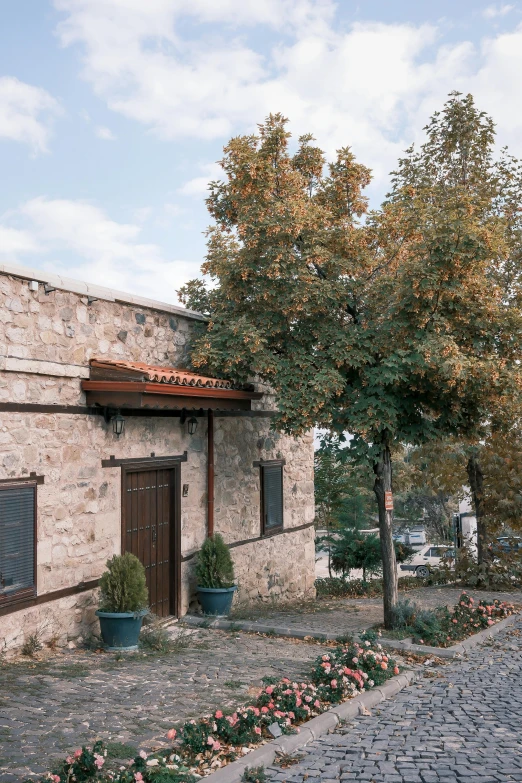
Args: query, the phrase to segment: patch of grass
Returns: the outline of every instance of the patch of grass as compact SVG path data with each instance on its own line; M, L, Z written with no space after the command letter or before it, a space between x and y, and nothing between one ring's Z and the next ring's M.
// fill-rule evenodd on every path
M128 744L116 742L108 742L106 745L107 753L107 757L111 759L116 759L120 760L133 759L138 755L138 749L134 746Z
M226 681L223 683L225 687L232 689L238 689L240 688L245 684L240 681Z
M173 638L169 633L167 629L158 618L154 617L143 627L140 637L139 644L141 650L149 654L155 654L164 655L179 652L190 646L192 641L192 633L187 629L181 629Z
M49 675L54 677L67 679L79 677L84 677L88 676L89 672L85 665L78 663L62 664L58 667L49 671Z

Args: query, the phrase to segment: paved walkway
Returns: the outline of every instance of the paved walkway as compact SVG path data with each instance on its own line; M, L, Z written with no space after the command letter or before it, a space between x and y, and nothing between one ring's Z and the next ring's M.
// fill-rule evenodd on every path
M319 599L300 606L281 611L267 606L232 613L231 619L248 619L270 627L291 629L293 628L327 632L332 639L345 634L354 634L383 622L383 608L382 597L371 599ZM413 601L425 608L433 608L444 605L452 607L457 603L462 592L461 588L444 587L425 587L400 593L399 598ZM476 600L497 598L517 604L522 604L522 592L505 593L492 591L476 591L468 588L468 593L472 594Z
M308 746L302 760L296 765L283 770L275 766L268 770L269 779L275 783L318 783L353 780L383 783L491 783L522 780L522 619L516 625L479 648L474 648L466 660L433 671L434 679L426 677L391 700L374 709L372 715L362 716L337 731Z
M260 685L263 676L288 676L298 679L308 671L310 663L323 649L316 644L205 630L190 633L186 646L176 652L146 657L138 654L123 656L82 651L58 652L46 660L0 665L0 781L23 781L30 772L39 773L47 771L51 762L61 759L70 751L97 738L116 743L127 743L136 748L150 748L165 741L166 730L189 718L202 716L222 706L231 707L248 700L249 688Z
M309 671L309 664L322 651L322 646L312 643L211 630L191 631L186 644L176 652L145 657L139 653L124 656L75 650L59 651L42 661L25 660L19 663L0 662L0 779L1 783L24 780L28 774L46 772L53 761L61 759L73 749L98 737L113 743L126 743L136 748L150 748L164 741L167 729L190 718L207 714L218 707L231 707L249 700L249 690L258 686L264 676L289 676L298 680ZM299 612L269 612L275 626L279 617L302 628L331 628L333 636L367 627L382 618L381 599L349 601L318 601ZM431 607L445 601L454 604L460 590L423 589L409 596ZM511 594L510 599L522 602L522 594Z

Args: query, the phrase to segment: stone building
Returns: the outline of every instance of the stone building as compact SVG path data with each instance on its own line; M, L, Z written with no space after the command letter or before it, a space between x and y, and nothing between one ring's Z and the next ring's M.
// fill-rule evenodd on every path
M206 378L185 371L193 328L204 316L178 307L12 265L0 265L0 650L16 648L32 633L61 642L84 634L94 622L95 588L108 558L119 551L134 551L146 565L152 611L161 616L185 614L195 599L194 557L209 531L220 532L231 546L239 587L236 601L299 599L314 593L314 549L313 448L312 435L293 438L270 431L273 401L262 387L236 387L226 381Z

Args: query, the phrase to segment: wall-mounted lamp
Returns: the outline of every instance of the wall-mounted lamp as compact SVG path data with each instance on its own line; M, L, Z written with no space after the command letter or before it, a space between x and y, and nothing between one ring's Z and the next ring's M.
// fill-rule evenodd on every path
M193 435L195 434L198 426L198 422L196 418L192 417L188 420L187 424L188 430L188 434L192 436Z
M125 426L125 420L118 409L110 408L104 408L104 419L107 424L111 423L113 432L118 438L123 434Z
M116 415L112 416L111 421L114 434L119 437L123 434L125 426L125 419L121 414L117 413Z

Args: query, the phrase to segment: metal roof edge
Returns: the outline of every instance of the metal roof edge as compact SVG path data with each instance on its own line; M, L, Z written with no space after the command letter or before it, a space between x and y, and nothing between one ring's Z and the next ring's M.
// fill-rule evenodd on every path
M128 304L184 317L192 320L207 321L207 317L201 313L181 307L101 286L77 280L41 270L32 269L21 265L9 263L0 263L0 274L7 275L27 280L32 280L49 285L57 289L74 293L84 296L89 296L106 301Z

